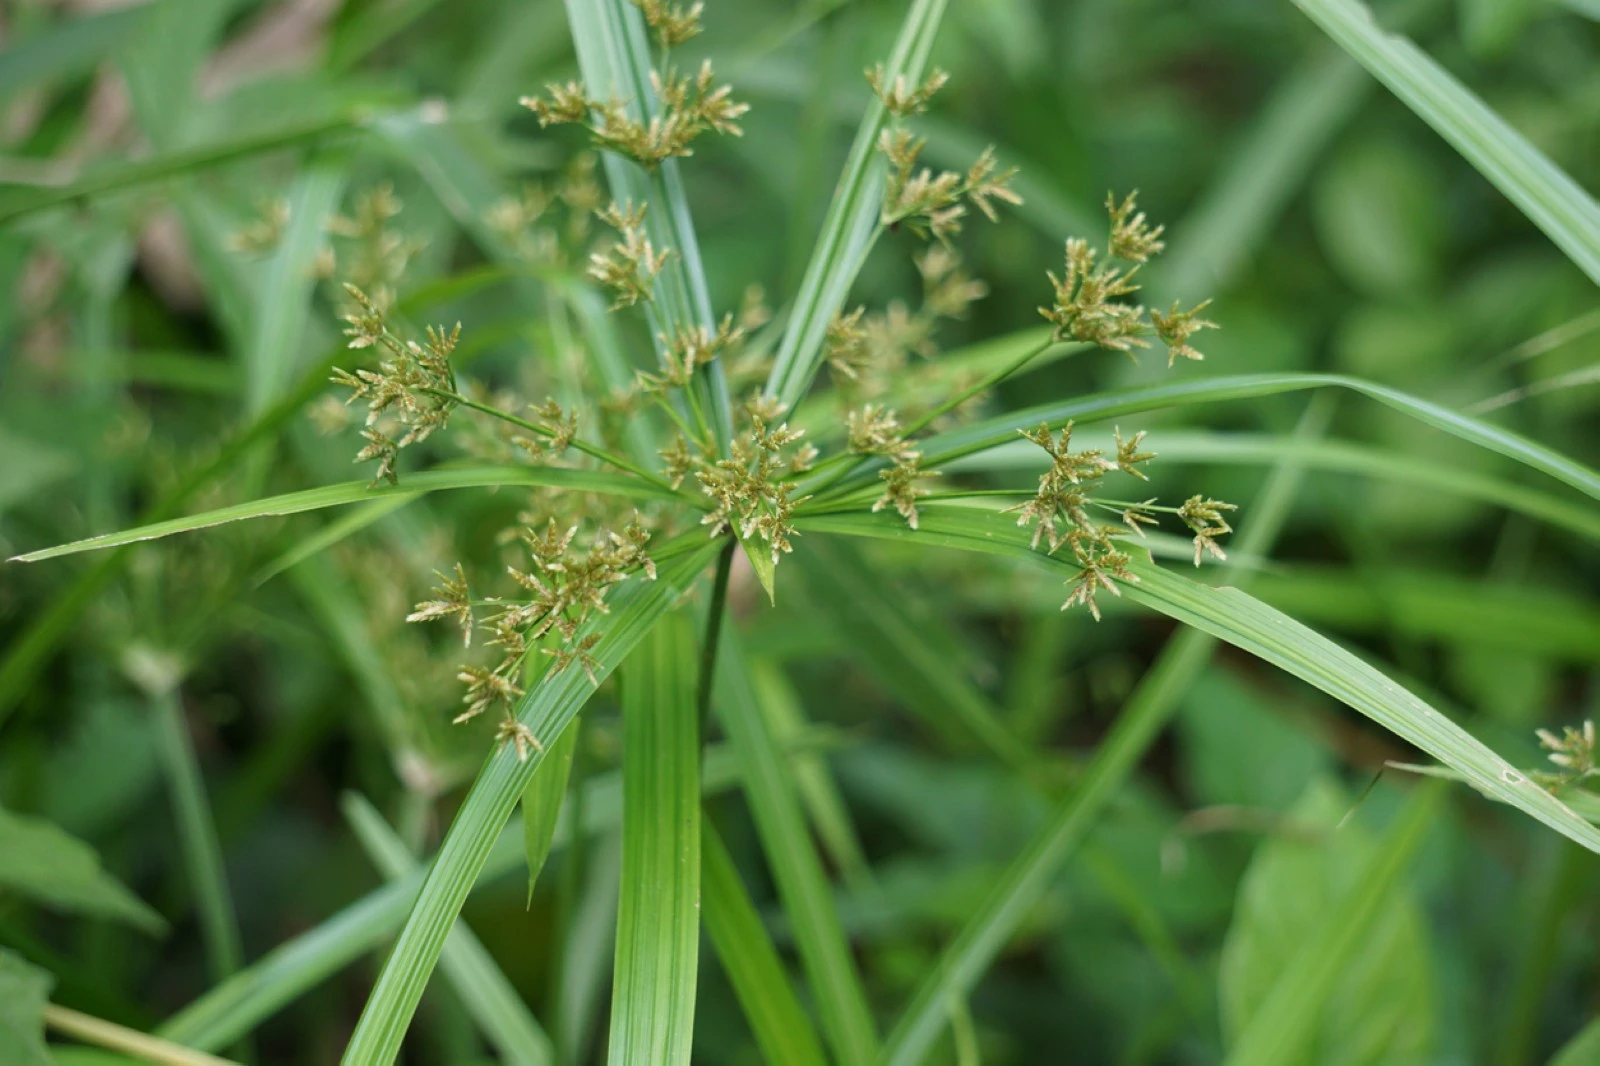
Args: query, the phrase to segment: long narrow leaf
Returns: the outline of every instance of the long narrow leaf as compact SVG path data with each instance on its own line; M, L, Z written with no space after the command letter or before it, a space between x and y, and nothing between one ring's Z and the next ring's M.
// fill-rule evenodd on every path
M1130 568L1140 580L1122 585L1123 595L1253 654L1331 695L1464 775L1470 784L1493 798L1516 807L1578 843L1600 853L1600 832L1498 755L1427 704L1342 647L1236 588L1212 588L1164 570L1147 561L1136 561ZM1069 575L1076 571L1070 562L1032 551L1007 515L966 509L927 507L920 534L873 515L841 515L809 520L801 528L900 539L908 534L934 544L1031 561Z
M727 849L710 822L704 822L702 842L703 916L706 931L760 1048L764 1061L772 1066L822 1066L826 1062L816 1030L800 1004L769 935L747 893Z
M608 1061L618 1066L640 1062L687 1065L691 1055L698 956L700 892L699 730L695 688L697 659L691 618L681 611L660 621L622 669L624 807L621 884L617 929Z
M275 948L229 980L218 985L168 1020L157 1034L190 1046L213 1050L231 1043L286 1005L379 944L401 926L428 871L420 865L401 878L370 893L308 931ZM558 820L551 849L562 849L579 834L590 836L621 824L621 774L613 773L597 777L583 786L582 825L572 823L569 807ZM479 883L509 875L524 864L521 829L511 826L494 845L484 863ZM701 784L707 795L723 792L738 782L737 766L730 750L718 747L707 753Z
M458 920L446 939L441 956L441 965L463 1004L504 1061L519 1066L543 1066L553 1061L549 1039L485 946L462 921ZM397 880L414 869L416 859L369 801L358 794L346 794L342 803L345 815L364 850L387 879Z
M833 903L831 888L806 826L795 783L765 720L755 705L755 695L735 636L725 631L718 658L718 708L723 726L745 769L746 794L785 909L792 924L804 968L821 1015L822 1027L838 1061L851 1066L876 1062L879 1043L866 997Z
M1136 413L1182 406L1238 400L1309 389L1341 388L1357 392L1470 443L1505 455L1600 500L1600 473L1553 450L1504 429L1382 385L1346 376L1318 374L1256 374L1224 377L1105 392L1082 398L1040 405L933 436L922 442L925 466L934 466L1017 439L1018 428L1031 428L1043 422L1056 426L1070 419L1085 422L1099 421ZM878 466L870 463L839 483L841 487L873 482Z
M1413 459L1387 450L1342 440L1305 440L1264 434L1222 433L1159 430L1151 434L1149 445L1158 451L1159 462L1269 464L1291 457L1308 469L1361 475L1469 498L1521 513L1592 539L1600 539L1600 510L1538 490L1437 462ZM1004 445L947 464L946 471L1027 469L1036 472L1039 465L1038 448L1021 440ZM1095 433L1085 433L1085 447L1099 447Z
M401 485L372 488L364 481L341 483L230 506L192 516L172 519L112 534L106 534L14 557L11 561L36 562L80 552L105 549L247 519L288 515L315 510L444 490L506 486L550 486L641 499L671 498L671 494L637 478L546 466L439 468L406 477Z
M536 751L524 762L510 746L501 746L489 757L452 824L391 955L386 962L345 1053L345 1064L384 1066L393 1062L445 939L492 846L544 754ZM660 580L646 583L635 578L618 588L599 643L592 650L597 676L604 678L654 625L709 562L718 545L708 542L660 566ZM593 693L593 686L582 670L570 669L548 677L530 689L517 712L517 719L537 737L555 739Z
M1600 204L1481 100L1409 39L1382 29L1367 6L1354 0L1294 0L1297 6L1459 152L1559 246L1596 284L1600 284Z
M801 284L766 386L766 392L791 408L805 393L821 364L826 328L841 309L873 243L879 227L885 178L884 162L877 156L877 142L887 114L880 100L873 99L864 116L823 223L823 228ZM914 84L921 78L945 5L945 0L913 0L885 69L886 82L892 85L899 76Z

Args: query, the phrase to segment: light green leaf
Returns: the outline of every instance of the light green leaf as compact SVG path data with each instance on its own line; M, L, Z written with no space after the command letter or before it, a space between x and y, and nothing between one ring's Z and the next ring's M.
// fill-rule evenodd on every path
M740 545L744 554L763 589L768 595L770 604L775 605L775 576L776 564L772 557L771 550L758 540L753 545L741 538Z
M517 1066L547 1066L554 1061L549 1039L493 957L464 921L458 920L449 932L439 962L466 1009L504 1062ZM341 802L346 818L361 845L386 879L398 881L417 867L416 858L372 805L361 795L347 792Z
M1367 6L1354 0L1294 0L1297 6L1472 164L1546 234L1598 285L1600 281L1600 205L1583 189L1432 58L1405 37L1382 30Z
M149 934L161 934L167 927L164 919L103 868L93 848L48 822L0 809L0 891L11 890L48 907L122 921Z
M393 1062L444 942L495 841L545 754L536 750L524 762L509 745L500 745L491 753L450 828L345 1051L346 1066L385 1066ZM682 540L656 551L660 579L650 583L633 577L612 594L600 641L592 650L597 676L603 680L669 609L707 565L720 546L699 535L691 535L687 551ZM531 687L517 712L517 720L538 738L557 738L593 693L593 686L583 671L569 668Z
M527 873L527 905L531 907L535 884L549 856L567 787L580 733L581 719L575 718L550 746L546 758L548 765L543 772L534 774L524 789L521 800Z
M797 294L766 385L766 393L792 408L805 394L821 364L826 328L841 309L877 237L884 193L885 164L877 152L877 143L887 115L881 102L874 98L866 110L823 223L823 228ZM899 76L914 84L921 79L945 6L945 0L913 0L885 69L885 81L891 85Z
M1586 1026L1558 1051L1547 1066L1589 1066L1600 1061L1600 1016L1589 1022Z
M641 1062L688 1065L692 1049L699 937L701 816L699 780L700 745L696 693L697 660L691 615L680 611L659 622L622 669L624 807L621 874L608 1061L617 1066Z
M673 498L671 493L638 479L620 475L551 467L519 466L436 469L406 476L400 485L371 487L365 482L346 482L225 507L197 515L172 519L116 533L102 535L14 557L11 561L35 562L81 552L115 547L242 520L291 514L397 497L410 497L434 491L505 486L549 486L641 499Z
M49 973L32 965L12 951L0 947L0 1061L10 1066L51 1066L52 1060L44 1038L43 1014L55 981Z
M1356 823L1342 825L1352 800L1326 778L1313 778L1299 802L1286 812L1280 831L1260 844L1242 884L1220 962L1220 1001L1225 1041L1232 1046L1229 1064L1295 1062L1315 1066L1398 1066L1425 1061L1433 1028L1433 994L1425 920L1400 875L1424 835L1438 804L1438 791L1424 786L1381 843L1373 841Z

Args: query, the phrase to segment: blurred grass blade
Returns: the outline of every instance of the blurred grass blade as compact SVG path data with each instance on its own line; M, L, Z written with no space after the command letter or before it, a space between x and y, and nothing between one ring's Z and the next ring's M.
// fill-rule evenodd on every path
M158 154L143 160L97 169L73 182L61 186L13 188L0 194L0 227L45 210L146 186L166 179L184 177L257 156L290 148L330 141L356 132L360 124L350 116L300 123L224 141Z
M549 747L543 772L534 774L523 791L521 799L524 847L527 866L527 905L531 907L535 885L550 853L566 793L581 727L581 719L575 718Z
M725 628L717 662L719 715L725 731L744 768L745 790L763 847L793 932L813 996L817 1003L823 1030L838 1062L851 1065L877 1062L878 1040L865 992L834 906L832 890L811 839L792 774L760 709L736 637Z
M1086 423L1168 408L1246 399L1308 389L1339 388L1355 391L1463 440L1511 458L1600 500L1600 473L1549 448L1504 429L1386 386L1341 375L1287 373L1231 376L1104 392L1085 397L1036 406L935 435L922 442L925 467L932 467L1018 439L1018 427L1030 428L1044 421L1056 427L1070 419ZM838 483L841 488L876 481L878 465L868 464Z
M87 1044L133 1056L139 1061L169 1066L241 1066L237 1062L183 1047L112 1022L55 1004L44 1006L43 1018L49 1028L73 1037ZM98 1055L91 1061L116 1066L133 1061L120 1055L102 1057ZM66 1058L59 1053L46 1061L62 1063ZM7 1066L26 1066L7 1058Z
M845 303L879 230L886 166L877 154L877 142L887 114L882 104L875 96L868 105L823 223L822 231L801 283L764 391L792 408L806 392L821 363L826 328ZM945 0L913 0L885 68L886 85L903 76L910 85L920 81L945 7Z
M462 920L458 920L449 932L439 962L460 1000L503 1061L516 1066L546 1066L553 1061L549 1039L492 956ZM385 878L395 882L415 869L416 859L368 800L358 794L348 792L341 801L344 814L363 849Z
M698 955L701 866L699 763L700 749L696 697L697 657L690 615L680 611L661 620L622 667L624 809L620 900L617 924L608 1062L622 1065L641 1062L687 1065L692 1048Z
M313 263L326 246L328 219L335 213L348 168L347 162L322 156L306 165L288 195L290 220L276 248L264 264L258 297L254 302L250 336L242 354L246 383L246 414L257 416L279 398L293 379L317 281Z
M814 829L828 857L846 883L854 887L864 886L871 877L864 849L855 829L847 806L821 753L802 753L792 756L795 781ZM748 664L750 678L760 706L778 743L785 748L792 748L803 741L808 728L798 695L777 665L752 658Z
M1560 1049L1550 1061L1548 1066L1588 1066L1600 1060L1600 1017L1596 1017Z
M491 467L443 468L407 475L402 485L372 487L366 482L346 482L225 507L197 515L163 521L116 533L106 534L14 557L11 562L35 562L77 553L115 547L247 519L295 514L314 510L446 490L503 486L547 486L640 499L672 498L672 494L634 477L543 466Z
M703 922L708 936L754 1036L764 1062L772 1066L823 1066L827 1062L814 1026L795 995L783 964L724 844L710 821L703 822L702 849Z
M299 539L292 546L255 572L251 580L251 585L258 588L277 576L320 554L351 536L380 521L419 498L421 494L401 493L358 507L307 536Z
M1181 430L1156 430L1149 440L1159 451L1160 463L1216 463L1271 464L1291 454L1307 469L1360 475L1461 496L1506 508L1591 539L1600 539L1600 510L1511 482L1431 461L1416 459L1381 448L1343 440L1307 440L1262 434L1196 432ZM947 464L945 471L1039 470L1039 450L1021 439ZM1084 440L1098 439L1092 431L1083 433Z
M805 544L795 558L805 577L809 599L846 639L852 659L902 702L907 712L923 719L948 742L976 741L1007 766L1023 769L1033 761L1031 750L1010 730L994 707L959 670L959 665L934 644L848 544L830 544L825 540Z
M137 7L126 7L65 19L46 30L14 38L0 56L0 99L9 98L21 90L46 82L55 83L90 73L129 32L145 14Z
M1400 883L1404 871L1437 818L1443 794L1442 784L1429 781L1414 791L1369 860L1353 878L1353 887L1335 904L1313 936L1302 944L1289 965L1281 972L1224 1061L1225 1066L1267 1066L1304 1061L1314 1045L1315 1030L1335 985L1363 944L1382 907Z
M1043 893L1067 856L1080 844L1097 817L1125 783L1182 698L1211 657L1216 641L1198 630L1184 629L1170 639L1125 704L1109 735L1105 737L1072 789L1055 805L1047 822L964 926L920 986L891 1035L886 1061L891 1066L912 1066L921 1062L943 1026L949 1002L963 1000ZM1293 458L1279 464L1248 509L1233 556L1267 553L1287 518L1302 474ZM1332 416L1332 401L1312 401L1296 428L1297 439L1319 438Z
M212 1049L225 1046L334 973L377 946L403 923L427 871L420 865L401 878L373 891L308 931L286 941L226 982L219 984L172 1017L159 1030L160 1035L190 1046ZM621 823L621 775L613 771L582 784L583 801L565 808L552 841L552 849L566 847L577 834L592 835ZM521 838L524 830L513 828L498 839L485 860L479 883L507 876L525 864ZM725 791L738 782L733 754L724 747L708 751L701 783L707 795ZM574 824L570 812L577 807L583 810L582 825Z
M243 966L243 950L237 915L229 886L221 847L195 750L183 714L179 691L169 684L150 693L155 713L157 747L168 781L182 858L196 902L202 938L212 981L222 981Z
M1459 152L1559 246L1596 284L1600 284L1600 204L1453 76L1407 38L1382 29L1367 6L1354 0L1294 0L1297 6Z
M490 754L451 826L393 950L383 968L343 1057L345 1064L384 1066L393 1062L444 941L491 848L545 754L536 750L523 762L512 747L500 745ZM613 594L601 639L592 650L600 679L609 674L675 602L710 561L719 546L695 534L696 547L667 559L666 551L657 551L659 580L649 583L633 577ZM546 677L530 689L516 716L537 738L557 738L594 692L584 671L571 669Z

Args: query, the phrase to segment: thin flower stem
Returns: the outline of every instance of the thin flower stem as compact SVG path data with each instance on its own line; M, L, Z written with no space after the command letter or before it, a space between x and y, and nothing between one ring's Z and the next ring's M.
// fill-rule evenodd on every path
M1029 363L1057 343L1053 338L1026 352L1013 362L981 379L977 383L949 398L905 429L903 436L908 438L924 429L938 418L1020 371Z
M900 436L908 440L940 417L1002 381L1019 372L1028 364L1055 345L1057 341L1053 338L1029 350L1009 364L981 379L976 383L949 398L906 428ZM851 474L865 461L875 457L872 453L834 457L813 469L813 473L839 459L851 460L811 494L815 497L823 496L833 486Z
M664 479L630 462L579 439L571 441L571 447L591 457L638 477L703 509L702 503L676 490ZM429 389L423 391L455 402L463 406L546 437L554 437L553 433L545 427L518 417L487 404L480 403L462 395L441 390Z

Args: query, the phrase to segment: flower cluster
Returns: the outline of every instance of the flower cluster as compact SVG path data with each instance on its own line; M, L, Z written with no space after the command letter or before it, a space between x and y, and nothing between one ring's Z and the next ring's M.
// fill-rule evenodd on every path
M465 708L454 721L465 722L498 705L504 710L507 724L501 726L501 740L514 743L521 758L540 743L515 720L515 703L524 693L522 679L529 651L536 648L552 659L551 674L576 665L597 685L599 664L593 653L602 636L589 625L595 616L608 613L607 592L636 571L654 581L656 569L646 550L651 534L635 517L619 530L599 529L585 551L573 548L579 527L562 528L552 517L541 530L525 526L519 535L532 563L526 570L508 566L507 572L523 595L473 602L463 568L457 563L453 577L442 574L433 599L417 604L407 622L452 619L461 629L468 644L474 624L489 635L487 644L500 650L500 660L493 666L462 664L457 677L466 685ZM475 616L479 606L489 611L481 622Z
M1135 279L1141 267L1165 248L1160 238L1164 227L1150 228L1143 213L1137 210L1135 192L1119 203L1110 195L1105 203L1111 224L1104 258L1086 240L1071 237L1066 243L1064 276L1048 274L1055 293L1051 307L1040 307L1041 314L1053 324L1056 339L1084 342L1132 355L1134 349L1148 348L1150 334L1155 334L1168 348L1169 366L1179 357L1198 361L1204 357L1187 342L1196 332L1216 325L1200 317L1209 300L1183 312L1176 301L1168 312L1152 311L1143 305L1122 299L1140 291Z
M1592 776L1600 776L1600 768L1596 761L1596 730L1593 721L1585 721L1581 728L1565 727L1559 736L1545 728L1536 731L1541 748L1549 752L1548 760L1560 769L1554 773L1542 773L1537 775L1545 786L1554 791L1577 784Z
M874 514L892 506L913 530L918 528L919 518L916 501L924 492L917 487L918 478L932 474L921 469L922 454L907 436L895 412L880 405L868 404L847 414L848 448L853 454L887 457L892 465L878 474L884 485L883 493L871 506Z
M936 171L920 164L925 141L897 122L882 129L877 147L888 163L884 200L880 217L881 224L892 228L902 224L921 237L932 237L945 245L959 232L969 204L975 207L992 222L998 219L994 200L1019 205L1022 198L1009 187L1018 170L1014 167L1001 169L991 147L986 148L965 173L947 170ZM891 116L900 121L925 110L932 98L949 79L946 73L936 68L920 85L912 86L902 74L890 80L881 65L867 71L868 83Z
M346 403L361 399L367 401L368 412L363 435L368 445L358 454L356 462L376 461L380 464L372 484L384 480L397 484L396 460L400 449L428 438L432 433L446 425L459 400L450 359L459 338L460 324L447 333L442 327L427 327L425 344L400 339L389 327L383 308L354 285L345 286L356 307L346 318L350 349L376 348L385 353L376 370L359 369L352 373L335 367L332 381L353 390ZM384 424L391 420L406 431L396 439Z
M900 301L892 302L884 312L868 314L863 306L835 316L825 334L825 354L835 375L835 385L850 402L870 401L890 392L911 357L931 358L939 351L934 339L939 320L964 318L972 303L988 294L986 284L968 275L956 253L936 243L915 258L923 289L922 305L913 311Z
M672 254L670 249L657 249L653 244L644 225L646 205L620 204L613 202L598 213L600 219L617 231L621 239L590 256L589 276L613 292L612 311L650 300L654 280Z
M806 498L794 498L795 484L785 478L810 469L818 455L814 447L800 443L805 431L793 429L782 420L783 408L758 396L745 405L749 429L732 443L730 457L713 461L690 452L682 438L662 455L670 474L678 484L691 469L702 491L714 505L702 520L713 537L731 529L746 543L756 536L767 544L773 564L792 549L794 508Z
M748 105L732 99L729 85L717 86L711 62L705 60L693 77L678 72L670 65L650 73L651 84L660 106L659 113L642 120L624 100L591 98L581 81L547 85L547 97L524 97L520 102L535 113L541 125L577 124L586 126L596 146L625 155L651 170L668 159L692 155L692 142L707 132L742 136L738 121L748 110ZM635 0L664 52L700 33L701 3L687 8L661 0Z
M1102 479L1114 470L1141 480L1148 480L1141 467L1156 455L1140 450L1145 435L1142 431L1125 440L1117 429L1114 456L1099 449L1071 450L1072 422L1068 422L1055 437L1048 425L1019 432L1046 452L1051 461L1033 498L1011 509L1019 513L1018 526L1034 525L1032 548L1044 541L1052 555L1064 545L1070 548L1079 570L1063 610L1082 603L1098 621L1097 590L1120 596L1116 581L1138 582L1128 568L1131 558L1118 544L1118 539L1130 535L1144 536L1142 526L1156 524L1156 512L1174 513L1195 532L1195 561L1198 566L1203 549L1220 558L1224 557L1214 538L1231 531L1220 511L1233 509L1233 505L1194 496L1179 508L1159 507L1153 498L1138 502L1106 500L1093 496ZM1110 512L1118 521L1097 521L1092 511Z

